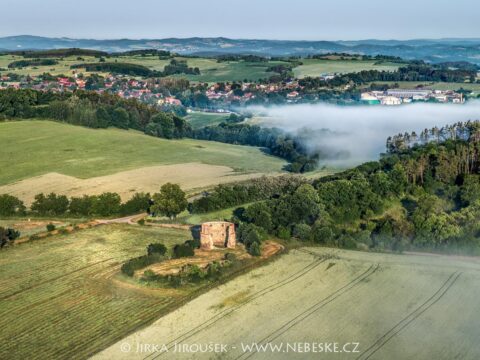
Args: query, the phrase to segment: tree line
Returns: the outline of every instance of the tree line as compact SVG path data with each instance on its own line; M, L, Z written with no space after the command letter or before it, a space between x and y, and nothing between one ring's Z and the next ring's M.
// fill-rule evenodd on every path
M0 90L0 118L34 118L51 119L72 124L95 128L117 127L123 129L133 129L142 131L150 135L166 138L181 138L190 134L191 128L185 120L171 113L162 112L153 107L133 99L123 99L116 95L105 93L98 93L90 91L81 91L57 93L39 91L27 89L16 90L12 89Z
M95 63L82 63L71 65L70 68L73 69L85 68L86 71L91 72L108 72L114 74L149 77L164 77L176 74L183 74L200 75L200 71L198 67L193 68L188 66L186 61L183 60L171 59L170 63L165 66L163 71L152 70L144 65L121 62L108 62L102 61Z
M318 162L319 154L315 153L310 153L299 139L292 135L287 134L282 130L274 128L264 128L254 125L240 123L228 123L224 122L216 126L209 126L192 131L192 137L197 139L222 142L227 143L263 147L269 149L271 154L285 159L290 162L286 169L292 172L299 173L307 172L316 168Z
M439 64L434 65L421 62L412 62L406 66L401 67L396 71L363 70L363 71L335 76L334 78L326 80L320 78L308 77L299 80L299 84L307 90L312 90L324 87L335 87L344 86L352 83L358 85L364 84L370 82L393 81L421 81L444 82L458 82L462 83L468 80L473 83L475 80L477 72L475 69L463 67L455 69Z
M69 198L64 195L59 195L55 193L45 194L41 193L36 195L29 210L20 199L8 194L0 194L0 216L6 217L32 215L41 216L62 216L85 217L95 216L108 217L118 215L130 215L148 211L151 205L151 196L147 193L137 193L127 201L122 203L120 195L112 192L108 192L98 195L85 195L81 197L73 197Z

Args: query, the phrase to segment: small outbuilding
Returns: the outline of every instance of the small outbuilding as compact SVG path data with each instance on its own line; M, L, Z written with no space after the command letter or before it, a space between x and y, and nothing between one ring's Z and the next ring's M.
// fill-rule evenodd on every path
M206 250L210 250L216 248L236 248L236 243L235 224L229 222L221 221L216 221L214 222L206 222L201 225L200 242L200 248Z

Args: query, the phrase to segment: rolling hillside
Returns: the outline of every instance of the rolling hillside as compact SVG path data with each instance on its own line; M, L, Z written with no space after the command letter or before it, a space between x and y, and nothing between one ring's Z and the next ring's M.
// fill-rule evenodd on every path
M279 172L285 164L283 160L267 155L258 148L187 139L181 140L168 140L146 136L138 132L114 129L96 130L53 122L32 120L0 123L0 166L3 170L0 174L0 193L12 193L29 202L36 193L52 191L68 194L78 194L107 191L118 191L124 198L136 191L157 191L161 184L168 181L180 183L186 189L201 188L223 182L228 182L262 174Z

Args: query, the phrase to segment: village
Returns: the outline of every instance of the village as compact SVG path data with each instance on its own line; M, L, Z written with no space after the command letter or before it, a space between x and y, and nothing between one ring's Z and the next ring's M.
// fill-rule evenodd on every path
M232 112L235 107L242 106L264 104L285 104L310 103L324 100L331 101L390 106L414 102L456 103L461 104L465 102L465 97L462 93L451 90L438 90L422 88L414 89L400 89L396 88L380 91L354 88L349 84L343 86L339 89L326 89L313 92L302 84L302 80L291 78L280 81L271 80L255 82L221 82L213 83L191 82L185 79L177 78L144 78L115 74L109 74L102 76L96 73L85 75L73 69L69 75L53 76L47 73L36 76L28 75L21 76L17 74L4 74L0 76L0 89L29 89L58 93L66 91L87 90L101 93L106 92L115 94L124 99L135 99L162 109L176 112L181 116L192 110L198 110L211 112L226 113ZM335 78L338 74L326 74L321 75L318 79L323 82Z
M400 105L404 103L419 102L427 102L450 103L460 104L465 102L464 94L449 90L412 89L389 89L385 91L373 91L363 92L361 95L361 101L366 104L374 105L377 104L389 106Z

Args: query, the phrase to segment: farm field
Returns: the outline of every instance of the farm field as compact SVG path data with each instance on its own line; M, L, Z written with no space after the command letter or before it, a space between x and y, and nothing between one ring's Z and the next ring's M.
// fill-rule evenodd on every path
M92 56L82 56L83 60L79 61L76 56L72 56L54 60L58 60L58 64L54 65L42 66L34 67L30 66L22 68L17 68L11 69L7 67L12 61L25 60L22 56L14 55L0 55L0 68L7 69L7 71L0 71L0 72L11 73L21 75L26 75L37 76L45 73L49 73L53 75L60 75L71 76L73 71L69 66L80 63L95 63L99 61L99 59ZM82 72L86 75L92 74L83 69ZM108 75L105 73L98 73L102 75Z
M420 86L427 89L444 90L458 90L461 88L472 91L476 94L480 94L480 83L456 83L434 82L405 82L407 81L399 82L391 82L385 81L387 82L377 82L377 84L386 84L391 85L398 84L399 88L408 89L414 89Z
M220 183L243 179L260 174L280 172L286 161L264 154L259 148L188 139L178 140L167 140L147 136L138 132L113 129L97 130L47 121L16 121L0 123L0 166L4 169L0 174L0 193L12 193L29 200L34 192L58 190L73 192L117 190L127 195L136 191L151 191L153 186L156 192L163 181L181 182L183 186L190 189L209 186Z
M201 75L190 75L184 74L174 75L177 77L185 78L192 81L205 82L230 81L242 81L246 79L250 81L254 81L269 77L275 73L267 72L268 67L284 63L280 61L258 62L232 61L227 61L218 63L216 59L188 57L174 57L178 60L186 61L189 67L199 67ZM13 55L0 55L0 69L5 69L9 73L36 76L45 73L49 73L53 75L72 75L73 71L69 66L84 63L95 63L100 60L92 56L82 56L82 60L78 60L78 56L73 56L62 58L55 58L59 63L54 65L8 69L8 65L13 61L24 60L23 56ZM107 62L113 61L136 64L145 66L152 70L163 71L164 67L170 62L170 59L161 59L157 56L152 56L130 55L126 56L110 57L106 58ZM79 70L86 75L91 74L83 69ZM102 75L108 75L105 73L99 73Z
M170 247L191 237L190 231L184 230L121 225L108 225L80 231L64 236L56 236L19 245L0 252L0 322L3 330L0 335L0 359L84 359L139 327L157 318L185 295L184 291L147 291L140 288L130 288L126 282L116 280L120 265L127 259L144 254L147 244L160 241Z
M184 75L186 74L173 75L177 77L185 78L191 81L204 82L212 83L213 82L250 81L255 81L267 78L275 74L274 72L267 72L268 67L286 63L281 61L256 62L238 61L227 61L218 63L215 59L193 58L187 59L187 64L191 67L199 67L201 74L199 75Z
M199 112L195 111L188 114L185 118L192 127L192 128L196 129L208 126L218 125L227 118L231 114L217 113Z
M294 74L297 78L301 78L309 76L313 77L317 77L323 74L346 73L358 72L364 70L393 71L397 70L402 64L387 62L376 65L376 60L336 60L314 59L301 59L303 65L293 68Z
M319 357L329 359L455 359L477 359L480 355L478 336L480 329L480 305L477 300L480 295L480 259L429 255L395 255L316 248L294 250L266 266L254 270L212 290L160 319L150 326L127 337L92 358L97 360L110 359L250 359L308 359ZM286 344L323 342L359 343L357 353L298 353L278 351L242 351L242 345L271 343L285 348ZM212 342L227 345L227 353L179 353L174 344L207 344ZM137 348L139 344L165 345L168 351L156 352L146 348Z

